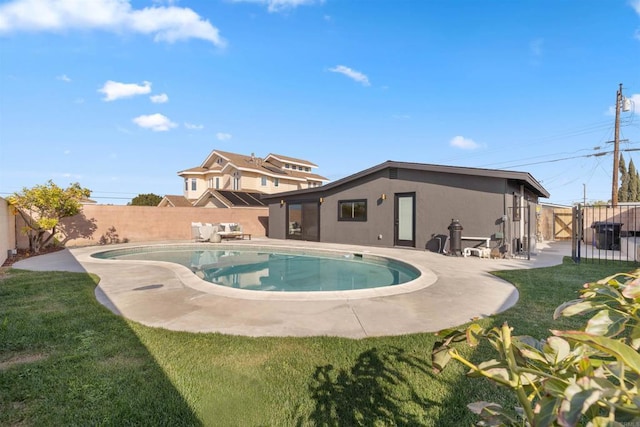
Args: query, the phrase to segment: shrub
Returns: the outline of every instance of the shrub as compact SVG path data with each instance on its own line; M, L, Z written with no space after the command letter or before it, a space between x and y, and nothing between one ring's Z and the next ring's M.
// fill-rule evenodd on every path
M439 332L441 338L435 343L432 352L432 363L435 370L440 372L452 358L469 368L468 376L487 378L491 381L512 390L520 406L511 411L491 402L473 402L467 406L482 419L477 425L492 426L544 426L557 425L622 426L625 421L637 420L640 415L640 284L640 269L630 273L620 273L592 283L585 284L579 299L564 303L555 310L554 319L563 316L584 316L588 320L583 330L552 330L550 337L540 341L529 336L514 336L508 324L488 329L474 323L463 329L451 329ZM476 364L463 357L455 348L460 345L476 346L483 340L489 342L497 353L496 358Z

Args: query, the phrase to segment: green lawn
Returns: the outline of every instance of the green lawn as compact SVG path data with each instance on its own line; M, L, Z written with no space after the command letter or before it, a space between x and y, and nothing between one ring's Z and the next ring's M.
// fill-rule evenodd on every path
M313 425L340 426L350 425L449 426L471 425L475 418L464 405L477 399L511 403L508 393L485 381L465 378L462 367L454 365L438 376L431 373L430 348L434 341L433 333L358 340L335 338L248 338L223 335L182 333L146 327L115 316L96 302L93 292L98 278L86 274L9 270L0 276L0 425L41 426L79 425L220 426L298 426ZM521 298L516 307L482 322L500 324L507 320L516 333L545 338L548 328L576 327L573 319L555 322L550 318L557 304L575 298L580 285L633 267L617 265L575 265L568 261L562 266L532 270L510 271L495 273L517 285ZM473 358L487 358L491 349L479 348Z

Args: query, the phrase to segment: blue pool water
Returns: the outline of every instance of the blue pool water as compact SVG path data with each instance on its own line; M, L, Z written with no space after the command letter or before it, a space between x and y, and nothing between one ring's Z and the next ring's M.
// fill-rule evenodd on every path
M334 254L273 252L269 249L265 250L252 250L232 248L226 249L181 248L175 247L150 247L123 249L103 252L93 255L98 258L149 261L164 261L177 263L188 267L200 278L215 284L239 289L284 292L331 291L377 288L405 283L419 277L420 271L405 263L381 257L356 254Z

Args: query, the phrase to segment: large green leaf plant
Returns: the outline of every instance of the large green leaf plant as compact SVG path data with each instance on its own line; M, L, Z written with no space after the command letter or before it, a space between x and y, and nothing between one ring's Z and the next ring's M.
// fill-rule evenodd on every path
M432 351L432 363L435 370L440 371L453 359L469 368L468 375L472 377L484 377L513 391L520 406L511 410L491 402L476 402L468 405L469 409L480 416L479 426L601 426L620 427L640 424L640 269L630 273L620 273L592 283L585 284L578 299L564 303L555 310L554 317L584 316L587 320L584 329L571 331L551 330L551 336L541 341L529 336L513 336L511 327L506 323L498 327L484 328L474 323L465 328L441 331ZM476 347L484 339L498 352L496 358L476 364L461 355L457 347L465 344Z

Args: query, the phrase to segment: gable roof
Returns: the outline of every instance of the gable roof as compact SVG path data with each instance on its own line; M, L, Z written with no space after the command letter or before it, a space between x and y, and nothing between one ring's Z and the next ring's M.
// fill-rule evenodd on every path
M243 168L257 169L258 167L257 157L253 156L248 156L240 154L228 152L217 150L213 150L210 154L201 165L201 167L206 168L212 168L216 164L210 164L210 160L217 155L221 157L234 164L236 167Z
M188 199L181 195L165 195L158 205L159 206L163 206L168 205L174 207L192 207L192 203Z
M240 170L251 171L264 175L275 177L282 177L298 181L316 180L319 181L330 181L325 177L314 173L295 170L281 169L267 161L271 157L278 160L310 167L316 167L318 166L308 161L284 156L269 154L264 160L254 155L249 156L240 154L217 150L213 150L200 166L191 168L178 172L178 176L189 175L202 175L213 172L223 172L228 167L234 167ZM223 167L212 160L217 156L225 159L228 163Z
M180 171L178 173L179 176L186 174L192 175L195 174L204 174L210 171L208 169L201 167L193 167L195 168L191 168Z
M278 199L289 195L321 193L370 175L386 169L392 169L394 168L430 172L477 176L507 179L522 182L528 189L536 194L540 197L548 198L550 194L531 174L524 172L466 167L462 167L428 164L392 161L390 160L336 181L331 182L320 187L272 194L261 196L265 200Z
M267 161L271 157L283 163L293 163L304 166L317 168L318 166L315 164L306 160L285 156L277 154L270 153L270 154L266 156L265 161Z

